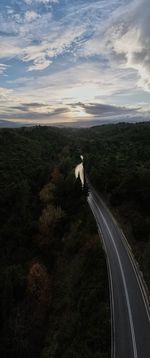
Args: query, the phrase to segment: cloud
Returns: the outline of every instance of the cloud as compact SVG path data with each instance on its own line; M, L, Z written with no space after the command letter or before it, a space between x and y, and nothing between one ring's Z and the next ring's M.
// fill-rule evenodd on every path
M70 105L74 108L82 108L88 114L93 115L91 116L102 118L109 117L111 118L119 116L135 116L140 108L133 108L121 107L107 104L101 103L84 103L80 102Z
M34 11L27 11L25 14L25 21L30 22L34 21L35 20L39 17L40 17L40 15Z
M127 72L125 77L124 75L124 71L120 69L115 69L113 72L111 69L103 68L98 64L90 62L75 65L70 68L53 73L47 76L42 76L38 79L30 82L31 87L35 87L38 92L38 88L42 90L46 97L50 94L52 99L62 98L67 97L71 99L72 97L76 101L89 101L89 99L93 100L97 97L105 98L114 94L125 93L133 89L135 85L133 81L133 77L129 70ZM48 91L48 94L45 93Z
M8 99L8 97L12 95L13 91L13 89L3 88L5 87L0 87L0 100L7 99Z
M35 59L33 65L28 67L28 71L39 70L43 70L47 68L52 62L52 61L46 59L44 55L42 58L42 56L40 57Z
M3 120L0 119L0 128L15 128L19 127L17 128L24 126L32 126L32 124L29 124L21 122L16 122L12 120L13 121Z
M90 1L83 2L81 1L80 6L75 2L63 2L63 9L62 13L60 12L59 17L55 17L51 9L45 12L40 12L40 16L35 10L34 5L37 3L56 3L59 1L37 0L25 0L26 4L33 5L31 10L26 11L24 15L22 11L16 14L15 10L6 14L2 14L0 20L0 31L5 35L1 38L0 47L0 58L16 58L24 62L28 62L32 61L33 63L29 65L29 71L36 70L43 70L56 60L57 57L67 55L68 60L71 56L73 61L77 61L78 57L78 51L97 28L101 20L108 15L108 14L119 0L112 1L112 4L108 6L108 4L103 1L89 2Z
M54 4L59 2L59 0L24 0L25 3L29 5L38 3L45 4Z
M79 86L78 82L82 75L83 86L87 86L86 82L86 68L82 67L77 68L79 72L74 73L74 78L72 78L73 72L69 72L65 71L57 74L56 78L54 74L48 77L44 76L37 80L33 77L30 89L28 81L21 87L16 88L12 89L0 87L0 120L12 121L16 123L29 124L44 124L60 123L64 122L69 123L84 121L85 125L89 121L99 120L102 121L116 121L132 120L137 118L141 118L145 119L150 118L150 111L148 107L145 113L142 106L131 107L107 104L108 96L102 98L106 101L101 103L98 99L92 102L83 94L81 102L81 89ZM92 72L92 66L91 68L91 79L95 76L94 80L96 81L97 75ZM66 88L64 89L63 77L66 81L67 76ZM72 91L72 89L75 85L77 96ZM48 86L50 82L52 87ZM74 101L76 97L78 101ZM85 69L85 73L84 74L83 68ZM71 78L73 82L70 83ZM89 87L89 93L90 91L91 87ZM88 79L90 83L90 78L88 78Z
M22 91L24 95L24 101L30 101L31 98L34 98L34 102L43 101L49 101L54 104L60 100L66 103L72 101L76 102L83 101L81 102L108 101L108 96L124 94L124 95L135 89L135 83L131 71L127 70L125 77L123 69L115 69L113 72L111 69L103 68L98 64L90 61L79 64L78 63L74 64L69 68L62 67L46 75L34 76L19 78L14 81L7 81L10 86L15 85L16 89L16 98L20 98Z
M50 106L47 104L35 102L30 102L32 103L23 103L22 106L21 104L19 108L21 109L23 105L24 109L26 106L26 109L33 108L39 108L46 107Z
M30 115L41 122L61 119L74 121L83 117L89 119L98 116L108 118L122 117L136 115L136 110L126 109L123 105L143 103L141 111L148 105L149 100L148 93L150 76L149 55L150 30L148 20L150 16L148 4L148 0L124 0L98 1L82 0L78 1L72 0L59 0L59 6L50 6L58 1L38 0L25 0L21 2L8 0L10 6L3 7L0 17L0 74L4 74L1 78L1 89L0 116L5 115L10 119L12 115L17 116L17 121L23 120L22 116L27 116L27 121L31 120ZM83 104L73 107L67 103ZM8 77L4 76L9 66Z
M150 7L149 0L135 0L129 5L123 8L118 15L116 20L113 25L112 32L112 38L110 46L112 47L112 51L116 54L124 56L124 66L128 68L133 68L138 72L140 79L137 84L141 86L146 90L150 91ZM120 18L124 20L120 23ZM107 38L107 43L110 43Z
M150 7L149 0L134 0L124 6L119 7L116 11L113 12L112 17L103 26L99 28L97 33L85 43L84 48L80 50L80 55L85 56L103 55L104 58L107 59L111 66L119 65L122 69L133 69L138 75L137 85L141 87L146 91L150 91Z
M130 108L115 106L110 105L101 103L83 103L81 102L62 105L62 103L55 105L50 105L46 103L37 103L32 102L28 103L24 103L14 106L7 108L7 112L0 113L0 126L5 126L5 120L7 125L18 125L19 123L23 125L40 124L47 125L63 123L64 125L68 123L68 125L81 123L82 126L89 126L102 124L121 121L137 121L148 120L150 117L150 112L144 113L140 112L140 108Z
M23 17L19 14L12 14L6 19L1 17L0 26L0 30L2 33L0 44L0 59L6 58L5 59L17 58L23 62L32 62L27 69L28 71L37 70L43 70L49 66L58 56L66 54L70 55L76 45L78 45L86 30L86 26L83 24L72 18L68 19L67 15L58 21L55 21L52 16L51 12L45 13L40 15L33 11L27 11Z
M53 107L47 104L40 103L32 102L34 103L30 102L32 103L23 103L18 105L14 105L10 108L14 111L15 110L28 113L35 113L33 112L38 113L38 112L41 113L48 113L52 108Z
M6 71L9 66L5 64L1 63L0 64L0 74L2 74Z
M54 105L51 105L47 103L37 102L27 102L29 103L23 102L21 104L21 98L19 98L17 103L17 98L15 105L14 102L15 97L12 97L13 93L6 89L2 88L0 90L1 105L0 103L0 120L4 121L4 120L8 121L28 123L33 123L36 121L39 123L49 123L62 120L60 119L66 120L67 115L70 111L70 110L69 106L58 103ZM5 104L7 100L7 106L6 108Z

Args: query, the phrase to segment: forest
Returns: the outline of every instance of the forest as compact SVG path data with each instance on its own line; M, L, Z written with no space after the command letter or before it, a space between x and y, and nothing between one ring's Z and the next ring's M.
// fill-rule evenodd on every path
M150 270L150 123L130 124L121 123L123 124L94 127L88 130L80 131L80 141L82 150L85 154L85 168L92 183L107 203L122 228L132 248L134 254L144 275L148 288L150 288L149 274Z
M37 357L41 358L104 357L109 357L110 349L110 313L107 272L105 259L95 224L86 200L87 190L82 190L79 180L75 180L74 169L80 160L73 132L51 128L34 127L36 128L8 129L0 130L0 198L1 216L0 239L1 246L0 255L1 270L0 275L0 357L5 358L13 358Z
M84 154L84 163L85 171L93 185L104 199L122 227L137 259L149 287L148 275L150 267L150 123L128 124L123 124L99 126L87 129L79 129L40 127L0 130L0 215L1 219L0 234L0 262L1 266L0 279L0 357L5 358L60 358L110 358L111 341L111 334L109 292L106 261L96 225L87 203L88 187L82 188L79 179L75 180L74 171L75 167L80 161L80 154Z

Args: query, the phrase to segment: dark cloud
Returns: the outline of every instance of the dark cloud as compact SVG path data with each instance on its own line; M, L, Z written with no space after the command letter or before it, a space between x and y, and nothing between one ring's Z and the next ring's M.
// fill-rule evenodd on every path
M129 108L116 106L104 104L98 103L93 103L85 104L81 102L79 102L77 103L72 105L73 108L77 108L80 107L84 109L87 114L90 114L94 116L95 117L99 117L112 116L123 115L136 114L137 108ZM138 109L140 109L139 107Z
M31 112L31 108L43 108L48 107L46 108L50 109L53 107L47 104L45 104L34 102L32 103L25 103L21 104L18 106L14 106L13 105L12 110L16 109L14 110L19 110L25 112Z
M9 36L13 37L17 36L17 33L10 32L8 31L9 32L5 31L0 31L0 36L11 37Z
M45 104L36 102L31 102L33 103L25 103L22 105L29 107L45 107L49 106L50 108L50 105L49 104Z
M53 107L55 106L39 103L33 102L31 103L23 103L17 106L9 107L5 114L0 114L0 127L10 126L14 125L15 126L23 125L34 125L38 123L50 125L54 122L58 123L62 125L73 126L86 127L96 125L119 122L125 121L130 122L149 120L149 113L142 116L141 108L129 108L117 106L101 103L82 103L84 102L71 103L63 106L59 103L60 107ZM67 117L67 124L62 123L65 118L65 114L69 114L70 112L70 124L69 121L69 115ZM72 121L72 113L74 113L74 124ZM85 112L84 119L81 114L81 113Z
M15 128L24 126L28 126L27 125L26 123L21 123L20 121L20 123L13 121L4 120L0 120L0 128L13 128L13 127ZM30 127L30 124L29 125Z
M37 108L40 107L41 109L41 105L37 106L33 102L33 106L31 104L31 106L27 104L23 104L19 106L12 107L13 111L14 109L16 110L20 110L20 112L13 112L12 110L12 114L9 113L11 112L4 114L0 114L0 120L7 119L9 120L11 116L13 120L18 120L18 119L22 120L23 119L28 121L29 120L42 120L47 119L51 117L67 113L70 111L68 107L52 108L46 112L42 111L44 112L33 111L33 109L31 112L31 107L35 107ZM45 105L42 106L45 107ZM9 109L10 111L10 108Z

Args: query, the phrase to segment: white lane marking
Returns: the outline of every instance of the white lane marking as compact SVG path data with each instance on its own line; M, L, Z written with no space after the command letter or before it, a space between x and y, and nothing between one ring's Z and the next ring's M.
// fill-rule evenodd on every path
M125 293L127 304L128 309L129 317L131 332L133 346L134 356L136 358L138 358L136 343L135 334L131 309L128 292L126 282L122 265L118 251L118 250L114 241L114 239L107 223L104 216L99 208L95 202L95 204L105 224L109 234L112 240L112 242L114 246L117 256L120 268L123 281L123 282Z
M121 229L121 236L122 242L126 250L127 250L130 261L134 270L138 285L142 295L144 305L147 313L148 319L150 322L150 312L149 303L145 287L144 286L145 280L141 278L141 274L139 272L137 261L136 261L132 252L132 250L124 234ZM144 280L144 284L143 282Z
M128 257L129 257L131 263L134 270L137 282L142 295L144 306L146 310L148 317L149 322L150 320L150 310L149 301L145 287L145 286L147 287L145 282L144 279L143 277L142 279L137 264L137 262L133 254L132 249L129 244L127 239L124 234L122 230L119 226L116 220L108 208L103 200L99 197L97 193L96 194L98 198L102 203L102 204L107 212L110 216L114 225L120 234L122 242L124 246L128 253Z
M105 252L107 268L108 273L109 285L110 304L111 312L111 357L114 358L116 357L116 352L115 339L115 326L114 322L115 316L114 299L113 284L111 271L109 259L107 255L107 250L106 246L105 241L103 238L101 227L99 227L99 222L98 224L97 216L94 210L92 201L91 199L90 201L90 196L89 194L88 201L96 221L99 233L102 240L103 247ZM92 195L91 198L92 199Z

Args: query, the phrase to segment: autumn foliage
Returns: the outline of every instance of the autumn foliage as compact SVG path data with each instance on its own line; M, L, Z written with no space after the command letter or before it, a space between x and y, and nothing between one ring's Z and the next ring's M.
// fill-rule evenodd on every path
M50 291L50 280L49 275L45 266L39 262L37 261L33 261L35 262L32 262L29 268L29 271L27 279L27 291L31 298L34 304L41 309L42 308L46 309L47 306L50 302L50 295L49 297Z

